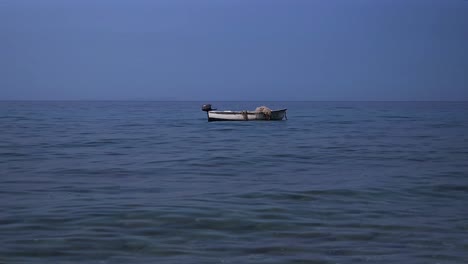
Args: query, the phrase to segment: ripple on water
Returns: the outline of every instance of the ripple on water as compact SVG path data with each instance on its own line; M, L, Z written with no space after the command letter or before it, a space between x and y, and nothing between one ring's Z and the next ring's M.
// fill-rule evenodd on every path
M382 104L289 102L289 120L284 122L208 123L195 102L95 102L45 103L0 103L2 115L0 125L0 202L0 263L346 263L465 263L468 255L466 202L468 198L467 166L466 159L468 108L463 104L386 103ZM226 108L240 105L226 102Z

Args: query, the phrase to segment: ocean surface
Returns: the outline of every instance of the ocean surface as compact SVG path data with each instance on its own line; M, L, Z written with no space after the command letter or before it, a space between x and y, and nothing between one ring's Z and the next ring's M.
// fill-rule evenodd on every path
M325 263L468 263L468 102L210 102L219 109L250 110L261 105L277 108L288 108L288 121L207 122L205 113L199 110L203 102L0 102L0 263Z

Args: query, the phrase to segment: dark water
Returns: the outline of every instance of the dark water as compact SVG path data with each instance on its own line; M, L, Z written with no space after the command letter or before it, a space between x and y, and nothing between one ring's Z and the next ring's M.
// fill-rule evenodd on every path
M288 108L289 121L271 122L208 123L200 109L201 102L0 102L0 263L364 263L468 263L468 103L360 103L286 102L266 103L272 108ZM236 110L252 109L265 103L217 102L214 106Z

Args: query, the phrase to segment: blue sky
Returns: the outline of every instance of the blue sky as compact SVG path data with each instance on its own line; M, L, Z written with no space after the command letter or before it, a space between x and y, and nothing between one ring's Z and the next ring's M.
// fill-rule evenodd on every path
M127 0L0 0L0 100L253 100L468 100L468 1L460 0L237 0Z

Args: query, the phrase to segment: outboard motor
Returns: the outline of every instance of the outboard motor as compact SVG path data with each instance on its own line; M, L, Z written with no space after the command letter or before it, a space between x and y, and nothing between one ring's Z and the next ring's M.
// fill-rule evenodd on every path
M214 108L213 110L211 104L204 104L202 107L202 111L205 111L206 112L214 110Z

